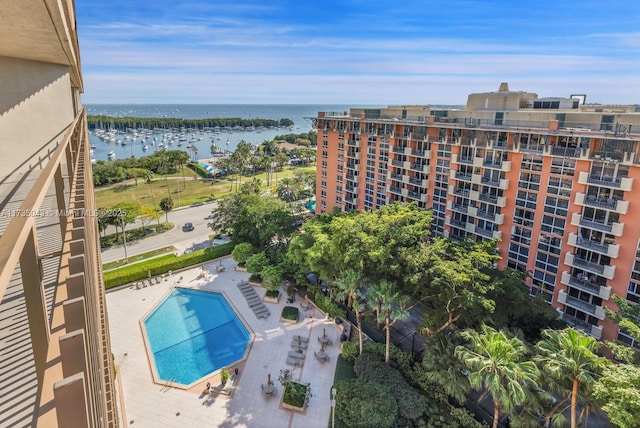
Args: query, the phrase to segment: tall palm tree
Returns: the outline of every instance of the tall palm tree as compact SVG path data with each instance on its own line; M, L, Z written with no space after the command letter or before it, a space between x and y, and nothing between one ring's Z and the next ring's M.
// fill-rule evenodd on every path
M361 317L361 310L362 308L360 299L363 289L363 277L361 273L348 268L344 273L342 277L335 282L337 288L336 299L344 301L345 299L347 302L347 306L351 307L355 313L359 334L359 354L361 355L363 351L363 337Z
M556 382L554 386L558 389L561 395L569 395L571 399L571 428L576 428L578 421L577 416L578 396L587 396L583 391L588 391L596 381L608 360L598 356L596 352L600 345L596 339L572 328L567 328L563 330L544 330L542 334L543 339L536 344L537 355L536 360L548 375Z
M380 321L384 322L384 327L386 334L385 362L388 364L390 360L390 347L391 339L390 335L391 327L396 321L405 320L409 318L409 312L405 308L407 307L409 300L408 296L401 295L392 282L383 279L382 281L372 286L373 291L370 295L374 296L379 308L377 316Z
M532 361L522 361L527 357L529 350L522 340L516 337L508 337L506 333L483 325L481 334L474 330L466 330L461 334L469 343L465 346L456 346L455 354L465 365L470 371L468 377L471 386L476 389L486 389L481 399L490 393L493 401L493 428L497 428L501 409L512 412L515 407L524 404L531 395L531 388L536 385L538 376L538 369Z
M146 182L149 186L150 192L155 210L157 210L157 208L153 191L152 186L153 177L153 173L150 171L148 171L144 178Z

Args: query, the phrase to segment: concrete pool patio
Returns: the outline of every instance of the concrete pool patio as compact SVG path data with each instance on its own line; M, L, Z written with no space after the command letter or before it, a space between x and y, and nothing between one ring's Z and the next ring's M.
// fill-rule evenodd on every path
M234 271L236 263L229 257L205 265L206 274L203 279L201 266L170 275L158 284L138 289L131 286L107 293L107 299L111 341L124 408L124 426L157 427L201 426L236 427L283 427L326 428L331 416L330 394L340 343L341 329L332 321L326 320L324 314L314 307L307 311L300 308L300 296L293 305L300 309L299 323L291 324L280 321L280 314L287 301L282 297L279 304L265 303L272 314L264 320L256 317L236 284L248 280L248 273ZM139 321L175 286L223 292L235 310L245 321L253 331L255 338L246 360L237 366L241 373L233 385L231 396L202 394L207 380L213 385L219 385L219 376L212 376L189 390L154 382ZM303 383L310 383L312 396L305 414L280 409L283 388L277 380L280 369L293 369L294 378ZM286 364L294 335L310 338L303 367L294 367ZM321 361L314 357L314 351L320 351L320 343L317 339L325 331L334 344L325 348L329 361ZM269 373L278 391L271 397L262 392L261 385L266 384ZM254 286L258 294L263 297L266 290ZM217 272L221 262L226 270ZM236 366L230 366L232 375Z

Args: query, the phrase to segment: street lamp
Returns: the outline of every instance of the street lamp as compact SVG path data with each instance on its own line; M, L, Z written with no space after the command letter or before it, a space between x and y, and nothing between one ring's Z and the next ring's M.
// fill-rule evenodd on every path
M331 391L331 398L332 418L332 428L336 427L335 426L335 417L336 397L336 392L337 394L336 388L332 388Z

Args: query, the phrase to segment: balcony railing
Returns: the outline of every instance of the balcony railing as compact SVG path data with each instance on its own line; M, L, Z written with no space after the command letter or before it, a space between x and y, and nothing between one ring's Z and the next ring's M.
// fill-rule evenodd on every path
M551 153L553 156L570 157L578 158L580 155L581 150L577 148L559 147L552 147L551 149Z
M391 193L396 194L401 196L403 195L402 190L403 190L402 187L391 186L389 190Z
M578 182L581 184L586 184L615 189L626 191L630 191L632 187L633 178L629 177L617 177L607 176L603 177L599 175L593 175L584 171L580 173Z
M569 295L565 292L561 290L559 293L558 301L563 304L576 308L582 311L592 315L599 319L604 319L605 315L603 310L600 306L592 304L575 297Z
M472 180L472 175L470 174L465 174L460 172L456 172L455 174L455 178L459 180L470 181Z
M573 265L579 267L586 269L592 272L595 272L601 275L604 273L605 266L597 263L591 262L574 255L573 260Z

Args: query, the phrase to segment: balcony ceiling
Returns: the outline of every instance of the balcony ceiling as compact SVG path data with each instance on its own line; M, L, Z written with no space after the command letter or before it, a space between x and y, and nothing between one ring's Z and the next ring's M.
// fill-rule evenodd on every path
M71 66L73 82L80 87L80 66L77 54L77 37L75 27L75 15L68 16L66 5L72 0L3 0L0 4L0 41L0 56L4 56Z

